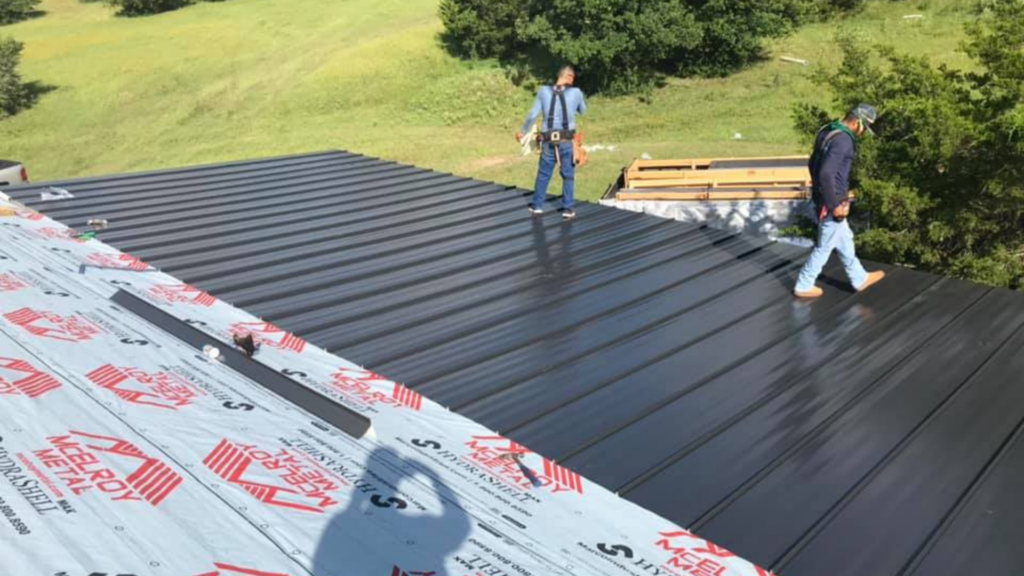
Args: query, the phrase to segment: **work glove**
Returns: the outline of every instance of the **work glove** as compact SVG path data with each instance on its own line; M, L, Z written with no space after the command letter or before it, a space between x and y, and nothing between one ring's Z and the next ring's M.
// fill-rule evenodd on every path
M842 222L849 216L850 208L850 204L848 201L842 203L834 209L832 215L834 220L838 222Z
M581 167L587 164L589 160L589 156L586 150L582 147L583 137L582 132L577 132L573 140L574 166Z

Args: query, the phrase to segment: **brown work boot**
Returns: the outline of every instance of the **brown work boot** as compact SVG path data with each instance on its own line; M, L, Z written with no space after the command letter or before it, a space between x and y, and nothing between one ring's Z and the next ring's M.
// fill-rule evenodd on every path
M862 292L881 281L885 276L885 271L876 271L868 274L866 281L859 287L857 289L858 292Z
M806 291L798 291L794 290L794 295L799 298L811 299L820 297L825 293L819 286L815 286L810 289Z

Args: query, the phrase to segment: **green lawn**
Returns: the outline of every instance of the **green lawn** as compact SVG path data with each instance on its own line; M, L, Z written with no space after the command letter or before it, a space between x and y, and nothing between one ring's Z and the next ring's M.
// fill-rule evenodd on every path
M455 173L530 187L536 159L520 157L512 136L532 101L532 94L512 85L494 64L464 63L449 57L437 45L436 0L239 0L199 4L177 12L146 18L117 18L106 5L69 0L43 0L44 17L0 29L26 43L22 69L25 79L52 87L34 108L0 123L0 157L24 160L36 181L340 148ZM597 152L580 176L581 196L595 200L631 159L647 152L654 158L782 154L802 151L789 117L792 104L803 100L827 104L829 100L809 79L812 68L779 62L778 56L792 55L827 67L838 59L831 42L840 29L852 30L867 42L884 42L960 66L967 59L956 51L966 14L963 0L876 0L862 13L844 21L812 26L771 45L771 60L727 79L672 81L647 104L632 98L592 98L584 127L588 142L618 146L616 152ZM925 14L922 20L904 21L904 14Z

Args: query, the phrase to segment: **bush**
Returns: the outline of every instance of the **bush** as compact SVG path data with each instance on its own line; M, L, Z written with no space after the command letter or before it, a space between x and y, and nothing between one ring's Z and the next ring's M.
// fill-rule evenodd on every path
M483 0L442 0L439 10L445 30L441 37L450 51L463 57L478 58L486 58L499 56L509 47L520 47L516 28L525 22L529 13L528 6L529 0L509 0L505 1Z
M0 118L15 114L19 110L26 104L27 94L17 69L20 62L22 44L11 38L0 38Z
M863 8L864 4L864 0L820 0L817 7L819 12L826 16L841 13L849 13L856 12Z
M108 4L118 9L118 14L126 16L133 16L153 14L175 10L183 7L192 4L194 0L105 0Z
M870 227L858 239L860 251L871 258L918 267L987 284L1021 289L1024 285L1024 55L1024 0L990 0L986 13L978 23L968 25L969 38L963 49L976 63L976 72L969 73L931 65L927 60L898 54L887 48L864 49L851 42L843 42L844 62L839 70L820 79L834 90L839 108L848 108L862 101L875 104L880 112L876 137L863 141L854 178L860 197L858 219L870 214ZM806 106L797 109L797 123L806 134L821 121L822 111Z
M31 16L37 9L40 0L0 0L0 25L9 24L23 20Z
M440 15L445 28L441 38L452 53L468 58L497 58L507 64L528 65L535 71L543 70L545 79L559 63L571 62L581 68L581 86L590 91L628 92L645 90L665 75L680 74L724 75L762 56L762 42L766 37L779 36L837 4L858 3L862 0L441 0Z

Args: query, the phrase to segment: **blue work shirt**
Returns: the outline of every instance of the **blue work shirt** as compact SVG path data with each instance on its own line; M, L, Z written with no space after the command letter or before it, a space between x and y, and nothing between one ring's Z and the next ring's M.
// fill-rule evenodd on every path
M548 120L546 116L551 109L552 101L555 97L554 87L546 86L539 90L532 108L520 132L527 134L538 117L544 114L545 118L541 128L542 132L548 130ZM579 88L570 87L565 90L566 105L569 118L568 130L576 130L576 114L585 114L586 106L583 92ZM556 100L555 105L554 121L553 130L565 130L563 123L563 113L561 103Z

